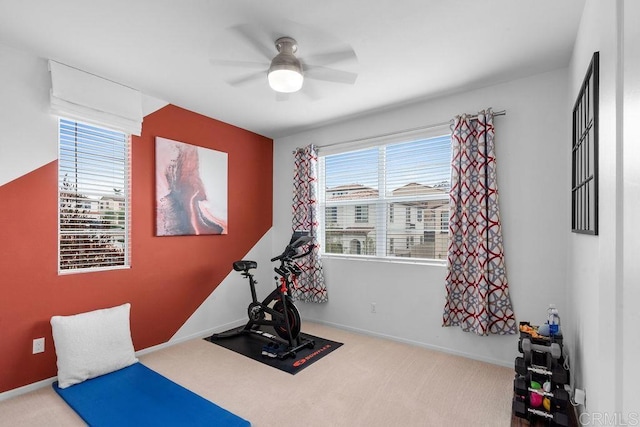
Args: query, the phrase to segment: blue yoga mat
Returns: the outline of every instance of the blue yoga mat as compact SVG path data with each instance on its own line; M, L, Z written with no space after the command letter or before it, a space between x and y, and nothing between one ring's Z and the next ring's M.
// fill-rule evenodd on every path
M57 381L53 383L54 390L91 426L216 426L243 427L250 426L249 422L177 384L140 363L136 363L128 367L63 389L59 389Z

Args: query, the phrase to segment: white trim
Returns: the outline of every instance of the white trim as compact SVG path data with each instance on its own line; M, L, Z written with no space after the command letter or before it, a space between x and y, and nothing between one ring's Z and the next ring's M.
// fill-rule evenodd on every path
M321 253L321 259L335 259L355 261L388 263L405 264L412 264L433 266L442 267L446 267L447 259L412 258L408 257L389 257L391 256L382 257L370 255L337 254L333 253Z
M177 344L196 339L201 339L212 335L213 333L226 331L230 329L237 328L247 323L247 319L240 319L217 327L208 329L175 339L173 337L168 341L136 352L136 357L142 356L155 351L170 347Z
M324 156L343 153L343 152L354 151L389 144L400 143L446 136L451 134L450 126L452 122L444 122L422 127L399 131L386 133L381 135L366 137L353 140L327 144L323 145L315 145L320 156Z
M427 344L420 342L379 333L363 329L348 326L331 322L324 321L316 319L305 319L305 322L311 322L329 326L347 331L378 338L380 338L411 345L431 350L479 361L509 368L514 366L510 363L496 359L484 357L480 357L475 353L470 353L458 351L443 347Z
M57 380L57 376L50 378L33 383L20 387L13 389L0 393L0 402L5 400L25 394L32 392L50 385Z
M130 268L131 252L131 140L131 136L118 130L113 130L83 122L73 120L63 117L58 117L58 214L57 223L58 245L58 275L126 269ZM68 233L63 233L61 221L64 208L61 197L63 192L72 201L75 197L68 194L69 190L64 189L63 181L66 181L67 173L71 173L71 180L75 176L77 186L78 177L84 184L74 190L79 191L87 197L86 201L92 205L96 204L88 215L89 218L97 215L99 220L103 218L102 200L108 195L104 190L103 180L110 181L115 185L115 171L122 167L122 176L124 211L118 206L112 209L118 212L118 223L120 214L124 212L124 257L122 265L91 265L93 261L86 259L86 253L79 250L86 265L70 268L62 268L62 236ZM109 143L113 149L105 156L105 151L94 152L97 143L104 148ZM122 164L117 158L115 149L121 141L123 143L122 150ZM88 170L85 166L88 153L94 161ZM65 230L75 232L96 231L92 225L88 230ZM69 169L67 165L75 167L75 171ZM69 127L74 127L73 132ZM101 253L105 253L104 248Z
M246 319L242 319L230 322L219 326L195 333L188 336L177 339L172 338L166 342L134 352L137 358L138 357L182 343L191 340L204 338L211 335L216 332L220 332L241 326L246 323ZM57 376L50 378L13 389L0 393L0 402L8 399L32 392L51 385L57 380Z

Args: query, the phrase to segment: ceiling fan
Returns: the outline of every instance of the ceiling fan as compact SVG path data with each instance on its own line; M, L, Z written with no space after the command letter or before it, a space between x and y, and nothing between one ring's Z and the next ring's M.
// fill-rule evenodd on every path
M274 42L275 50L264 43L264 39L257 36L251 28L241 25L230 28L247 42L253 51L251 55L258 53L261 57L261 61L229 60L212 59L211 63L216 66L234 67L240 69L255 69L259 70L248 74L240 72L241 76L226 81L233 86L239 86L263 79L278 94L288 94L296 92L303 88L306 79L345 84L354 84L357 78L357 73L328 67L329 65L338 64L352 68L352 64L357 61L357 57L352 48L343 46L338 50L334 50L313 55L298 56L299 50L298 42L292 37L288 36L277 37Z

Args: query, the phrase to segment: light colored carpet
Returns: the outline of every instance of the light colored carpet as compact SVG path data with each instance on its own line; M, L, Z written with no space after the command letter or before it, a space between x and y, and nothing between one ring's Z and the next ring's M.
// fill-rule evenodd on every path
M141 361L152 369L251 422L253 427L348 426L384 427L429 426L511 426L511 402L514 373L512 369L450 355L396 342L353 333L313 323L305 323L302 331L345 344L294 376L202 340L192 340L142 356ZM83 425L82 420L47 386L31 393L0 402L0 426L68 426Z

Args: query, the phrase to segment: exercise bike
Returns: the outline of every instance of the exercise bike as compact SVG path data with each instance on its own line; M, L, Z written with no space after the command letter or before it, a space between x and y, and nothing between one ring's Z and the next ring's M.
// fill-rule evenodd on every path
M296 352L304 348L313 348L315 344L314 340L300 337L301 320L300 315L292 300L291 291L301 270L294 260L307 256L313 251L313 245L305 253L298 253L298 249L310 243L312 239L307 232L297 231L293 235L283 253L271 259L271 262L280 261L280 265L274 269L278 276L273 277L276 281L276 287L262 302L258 302L255 286L257 282L250 270L257 268L257 262L248 260L241 260L233 262L233 269L241 273L243 277L248 278L252 299L247 310L249 320L245 326L238 329L211 335L210 340L229 338L244 334L253 334L269 340L270 344L264 347L262 352L263 356L282 358L295 357ZM264 325L272 327L280 338L259 328Z

